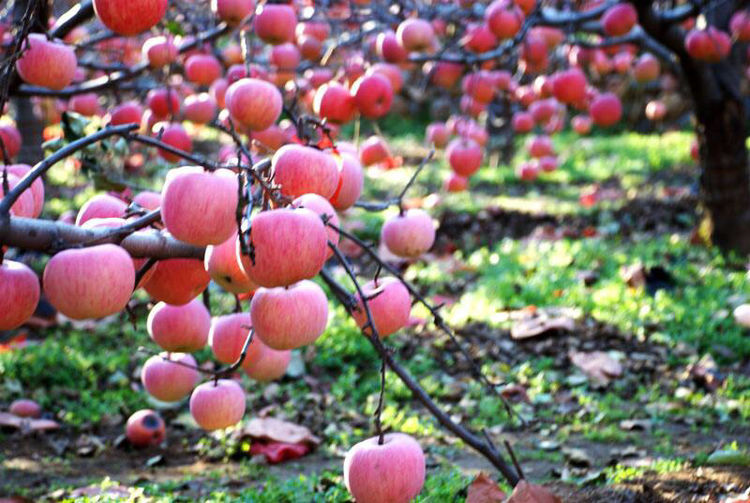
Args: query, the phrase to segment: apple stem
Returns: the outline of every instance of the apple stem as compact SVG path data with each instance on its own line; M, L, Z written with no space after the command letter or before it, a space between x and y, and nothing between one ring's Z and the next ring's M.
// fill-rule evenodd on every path
M384 359L381 359L381 367L380 371L381 377L379 397L378 404L375 415L375 420L376 430L378 437L378 445L384 445L384 434L382 426L382 417L381 419L384 403L386 381L386 363Z

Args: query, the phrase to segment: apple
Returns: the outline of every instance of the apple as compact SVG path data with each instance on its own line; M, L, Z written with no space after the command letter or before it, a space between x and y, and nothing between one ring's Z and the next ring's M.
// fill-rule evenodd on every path
M451 89L457 83L464 71L464 67L462 64L450 62L440 61L431 66L426 66L426 67L430 73L430 79L433 84L444 89Z
M552 155L548 156L544 156L539 159L538 164L540 170L546 172L552 172L556 170L558 166L558 162L556 157Z
M513 115L512 124L514 131L521 134L530 132L534 126L534 119L532 115L528 112L518 111Z
M215 99L210 93L199 93L201 94L191 95L186 98L184 102L184 115L186 119L196 124L206 124L212 121L215 117L217 113L217 104Z
M388 218L381 229L381 240L391 253L400 257L409 258L415 258L420 256L431 248L435 239L435 228L431 217L422 209L410 209L404 213Z
M530 157L539 158L546 156L553 155L554 151L553 145L551 140L548 136L540 135L529 139L527 146Z
M12 414L19 417L38 418L40 417L42 411L40 406L36 401L29 399L17 399L10 404L9 411Z
M334 226L326 226L326 230L328 235L328 241L337 246L340 238L339 233L334 227L339 227L340 223L338 216L332 205L328 200L317 194L309 193L298 197L292 202L292 206L296 208L307 208L322 217L327 217L327 221ZM333 252L329 249L329 258Z
M120 199L108 194L99 194L88 200L80 209L76 218L76 225L81 226L87 221L96 218L119 218L124 216L128 208L128 204Z
M379 136L371 136L360 145L360 161L365 166L369 166L385 162L391 158L391 152L385 140Z
M355 82L352 88L352 93L354 96L354 103L362 116L369 119L377 119L382 117L388 113L391 107L393 96L393 90L390 81L384 76L375 72L374 74L362 76Z
M537 124L545 124L558 112L558 102L554 99L547 99L533 102L529 107L529 111Z
M209 343L215 358L221 363L232 364L238 360L253 324L249 313L235 313L230 315L217 316L212 319L209 335ZM250 360L255 360L260 357L262 343L255 335L248 348L243 365Z
M180 123L161 122L153 126L154 136L156 136L164 143L174 148L190 154L193 148L190 136ZM162 148L158 149L159 156L168 161L174 163L178 162L183 159L180 155L173 153Z
M275 380L280 378L285 374L291 359L291 350L278 351L264 345L260 339L252 341L251 345L258 345L259 350L258 355L252 358L247 358L243 363L242 367L249 377L257 381L264 382Z
M380 338L386 337L396 332L408 324L411 308L411 301L408 289L397 278L387 277L368 282L361 286L372 316L373 323ZM353 318L361 329L367 324L367 314L358 293L356 294L358 306L352 313ZM367 335L371 332L366 330Z
M469 23L466 28L464 37L460 41L467 49L475 53L482 53L493 49L498 46L499 41L486 23Z
M254 263L249 256L239 255L243 270L254 284L265 287L287 286L302 280L314 277L322 268L327 256L327 245L328 237L325 226L318 215L306 208L292 209L282 208L259 213L253 218L250 237L254 248ZM242 253L238 242L238 254Z
M120 35L127 36L136 35L153 27L164 17L168 6L168 0L129 0L125 3L121 0L93 0L94 11L97 17L107 28Z
M161 194L156 192L150 191L144 191L135 195L133 199L133 203L137 204L142 208L148 210L154 210L160 208L161 204Z
M22 263L4 259L0 265L0 330L12 330L22 325L34 314L40 297L40 289L38 277L29 267Z
M163 67L169 65L177 59L179 52L172 36L155 36L148 39L143 43L142 50L142 58L149 62L149 66L154 69Z
M609 127L619 122L622 116L622 105L619 98L614 93L602 93L593 99L589 107L589 113L594 123L601 127Z
M282 112L282 96L278 89L271 83L255 78L243 78L230 85L226 92L225 99L231 118L243 127L252 131L261 131L267 129L276 122Z
M205 290L210 281L210 277L203 267L202 260L177 258L161 260L152 268L153 273L150 279L144 283L143 287L149 295L158 301L162 301L172 305L185 305Z
M660 64L657 58L649 53L644 53L636 62L633 68L633 75L636 81L641 83L648 82L655 80L659 77L660 71Z
M226 104L225 99L227 90L229 85L228 81L224 78L219 78L210 85L209 90L209 94L214 98L217 105L220 109L226 108Z
M290 5L282 4L273 4L267 3L257 8L253 24L254 31L255 35L263 41L270 44L275 45L281 44L287 42L293 42L294 38L297 21L297 17L294 10Z
M219 169L210 173L198 166L173 168L167 173L162 193L162 220L167 230L177 239L196 246L205 246L211 244L221 244L237 232L236 214L238 201L238 183L236 175L228 169Z
M305 35L309 35L314 37L324 43L331 33L331 28L329 23L323 20L308 20L310 21L301 22L297 24L295 32L297 36Z
M750 304L742 304L735 308L733 312L733 316L736 323L746 328L750 328Z
M19 75L23 81L32 85L43 87L54 90L62 90L73 82L77 67L77 59L73 48L59 41L47 39L46 35L35 33L30 33L24 45L23 53L17 61L16 66Z
M320 40L319 40L313 36L307 35L297 36L297 45L302 58L309 61L314 62L318 61L322 54L323 45Z
M411 436L401 433L384 434L382 445L377 436L358 443L347 452L344 462L344 483L357 503L409 503L421 492L425 478L425 459L421 447Z
M629 71L631 67L634 57L630 52L624 51L616 54L613 58L613 64L614 70L618 73L623 74Z
M135 447L147 447L161 444L164 440L166 435L164 422L157 412L149 409L144 409L136 412L129 417L126 426L126 436L129 442Z
M734 38L740 42L750 42L750 13L746 10L739 10L733 14L730 20L730 30Z
M205 430L214 430L223 429L237 424L243 417L246 405L245 393L236 381L227 379L220 379L203 383L195 388L190 399L190 412L197 424Z
M474 174L480 169L482 161L482 151L479 145L473 140L466 138L458 138L451 141L446 148L446 157L452 170L457 174L464 177L468 177Z
M320 117L337 124L343 124L352 120L357 110L357 104L355 99L347 88L341 84L333 81L323 85L316 90L313 103L313 110Z
M229 25L233 27L237 25L252 13L254 6L254 0L211 0L211 6L212 12Z
M99 114L101 109L99 105L98 96L96 93L85 93L72 96L68 103L68 110L72 111L87 117L91 117Z
M232 236L221 244L208 246L206 250L204 261L205 269L216 283L228 292L236 294L246 294L255 291L257 287L246 275L242 269L237 254L238 240L238 236Z
M13 158L17 156L20 151L22 144L22 138L17 128L10 124L0 124L0 140L2 140L9 158Z
M271 47L269 62L274 66L281 70L294 71L299 66L301 59L300 51L295 44L288 42Z
M553 93L556 99L562 103L571 104L581 102L586 97L586 88L587 82L585 74L579 68L570 68L570 69L559 72L554 76L552 83Z
M637 12L632 4L623 2L615 5L606 10L602 18L601 24L605 34L611 37L623 36L630 32L638 20Z
M401 69L396 65L388 63L381 62L373 64L367 71L365 75L379 74L387 78L390 82L393 93L395 94L400 92L403 86L403 78Z
M313 343L325 330L328 318L328 301L321 287L309 280L304 280L286 287L268 288L260 288L253 297L251 304L251 315L256 336L271 349L286 350L295 349Z
M199 85L207 86L211 84L216 80L221 77L222 71L221 63L213 55L205 54L195 54L187 58L184 66L185 72L185 76L189 81Z
M339 180L337 188L330 200L331 203L335 209L343 211L353 206L359 198L362 192L364 184L364 171L356 153L341 152L339 174ZM341 151L341 144L339 144L339 150Z
M494 80L489 72L483 71L478 71L466 75L462 81L462 90L470 97L477 101L485 104L491 102L495 95L496 91Z
M495 37L501 40L514 37L519 31L524 22L525 18L523 11L510 0L495 0L489 5L485 11L484 18L489 29Z
M731 48L731 39L726 32L719 30L712 26L704 30L694 29L690 30L685 38L685 46L686 50L691 57L697 60L712 63L719 62L728 56Z
M147 105L152 112L157 120L161 120L179 114L180 110L180 100L176 91L170 88L165 89L162 88L149 91L146 99Z
M202 349L207 343L211 321L210 313L199 297L183 305L175 306L160 302L155 305L149 313L147 320L147 331L153 341L166 351L182 352L189 353Z
M44 184L41 177L36 179L35 179L30 188L25 191L31 193L33 200L33 210L31 217L36 218L40 216L42 212L45 200L45 193ZM9 165L5 167L9 173L15 175L19 180L26 176L31 170L31 166L24 164L17 164L13 165ZM0 168L1 171L4 168Z
M407 51L425 52L429 51L433 48L435 41L435 35L433 27L428 20L417 18L408 18L400 23L396 32L396 36L401 46Z
M284 146L275 153L272 159L272 166L275 182L281 186L281 193L286 196L295 197L309 193L318 194L325 198L329 198L333 196L338 186L339 178L339 173L336 161L332 155L314 148L296 144L290 144Z
M408 54L407 50L401 45L396 34L390 30L379 34L376 40L376 48L377 54L387 62L390 63L401 63L407 60Z
M444 122L435 122L427 125L425 137L428 143L433 145L437 148L443 148L447 145L451 135L450 131Z
M589 133L591 129L592 125L592 121L590 117L586 115L579 115L571 118L571 124L576 133L580 135L585 135Z
M700 154L698 142L694 140L691 144L690 149L690 155L693 160L697 162L700 160Z
M140 124L143 116L143 109L136 101L127 101L113 108L110 113L108 123L112 126L135 123L133 124Z
M665 116L667 111L666 106L662 101L656 100L652 100L647 103L645 110L645 114L648 119L652 121L658 121L662 120Z
M197 364L195 359L191 354L172 352L164 352L151 356L144 364L141 371L141 382L145 390L156 399L165 402L176 402L188 396L193 390L200 380L200 373L196 370Z
M80 249L68 249L54 255L46 265L43 276L43 286L46 297L55 308L67 317L78 320L93 318L100 318L118 313L126 307L135 286L135 273L130 255L122 248L113 244L103 244Z
M455 173L456 172L451 172L445 180L443 187L448 192L462 192L467 190L469 183L468 178L462 176Z

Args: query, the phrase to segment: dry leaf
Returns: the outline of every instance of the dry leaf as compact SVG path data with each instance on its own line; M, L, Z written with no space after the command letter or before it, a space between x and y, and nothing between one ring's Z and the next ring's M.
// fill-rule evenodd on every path
M308 428L297 424L273 418L253 418L240 430L239 434L241 437L248 436L254 439L266 442L276 442L294 444L303 443L308 445L314 447L320 444L320 439L312 434Z
M636 265L623 266L620 271L620 275L627 285L633 288L640 288L646 285L646 268L641 264L634 264Z
M530 483L525 480L521 480L516 486L511 496L506 503L562 503L562 500L542 486Z
M501 490L496 482L483 472L480 472L468 487L466 503L501 503L506 499L506 494Z
M515 323L511 330L511 338L516 339L525 339L537 336L553 330L573 331L575 327L575 323L573 319L567 316L552 317L548 317L542 314L529 318L523 319Z
M603 384L607 384L610 380L621 376L623 371L622 365L605 352L598 351L592 352L571 352L569 355L571 362L580 369L590 378Z

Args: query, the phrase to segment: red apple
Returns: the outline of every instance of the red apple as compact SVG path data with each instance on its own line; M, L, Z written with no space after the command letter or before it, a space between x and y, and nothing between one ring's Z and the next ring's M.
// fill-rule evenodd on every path
M210 314L199 297L183 305L175 306L160 302L151 309L147 321L147 330L153 341L166 351L183 352L194 352L203 348L207 343L211 320Z
M510 0L494 0L487 8L484 15L485 22L494 36L501 40L514 37L519 31L524 22L525 18L523 11Z
M342 152L340 160L339 182L336 190L330 201L334 208L344 211L354 205L359 198L362 192L364 183L364 172L361 164L355 153ZM338 148L341 150L341 143Z
M300 51L295 44L287 42L287 43L282 44L272 47L269 59L270 63L280 69L294 71L299 66L301 59Z
M190 81L199 85L203 85L207 86L211 84L221 76L222 72L222 68L220 63L213 55L203 54L195 54L186 59L185 66L185 77Z
M396 278L388 277L366 283L361 287L371 313L373 322L378 334L382 338L389 336L407 325L410 317L411 303L409 292L405 286ZM364 327L367 322L367 314L358 293L358 308L351 314L360 328Z
M325 198L329 198L333 196L338 186L339 174L336 161L331 154L306 146L294 144L284 146L276 152L272 159L272 164L275 182L281 186L281 193L286 196L295 197L309 193L318 194Z
M540 135L529 139L527 146L528 151L531 156L535 158L540 158L546 156L553 155L554 149L551 140L548 136Z
M236 26L253 12L254 4L254 0L211 0L211 9L219 18L231 26Z
M35 33L30 33L24 45L23 53L16 63L16 68L21 79L29 84L55 90L61 90L73 82L77 67L77 59L73 48L61 42L47 39L46 35Z
M667 111L666 106L662 101L657 100L653 100L648 102L645 109L645 114L648 119L652 121L658 121L662 120L665 116Z
M184 115L186 119L196 124L206 124L212 121L215 117L217 113L217 104L215 98L208 93L199 93L201 94L191 95L186 98L184 102Z
M381 230L381 240L391 253L400 257L415 258L420 256L431 248L435 239L435 228L431 217L424 210L416 209L410 209L403 214L399 214L387 219Z
M36 218L40 216L43 209L45 198L45 193L44 184L41 178L35 179L30 188L25 191L31 193L33 201L33 211L31 217ZM20 180L31 170L31 166L23 164L16 164L14 165L9 165L5 167L9 173L16 176ZM0 168L0 172L4 169Z
M163 420L156 411L148 409L144 409L136 412L128 419L126 426L126 436L129 442L135 447L147 447L161 444L165 438L165 425Z
M586 86L587 82L585 74L579 68L571 68L564 71L558 72L553 79L552 83L553 91L555 98L562 103L571 104L580 102L586 97Z
M608 127L613 125L620 121L622 114L622 105L619 98L615 95L611 93L603 93L594 98L589 107L589 113L594 123L601 127Z
M275 45L294 41L294 37L297 19L294 9L290 5L282 4L273 4L267 3L257 8L255 16L253 26L255 34L263 41L270 44Z
M282 112L282 96L278 89L268 82L254 78L243 78L230 85L226 92L225 99L231 118L243 127L253 131L262 131L274 124Z
M0 330L11 330L20 326L30 318L34 313L40 298L40 290L39 281L35 273L25 264L5 259L0 265Z
M195 359L192 355L184 353L177 353L163 352L159 354L151 356L144 364L141 371L141 382L145 390L156 399L165 402L175 402L181 400L189 395L200 381L200 377Z
M76 225L81 226L87 221L96 218L120 218L124 216L129 205L120 199L108 194L99 194L88 200L81 208L76 218Z
M154 135L159 137L162 142L174 148L190 154L193 148L190 136L180 123L173 123L163 122L154 125ZM159 147L158 152L161 157L169 162L175 163L184 159L179 155Z
M469 183L468 178L459 175L452 171L445 180L443 187L448 192L462 192L467 190Z
M144 59L148 61L151 68L160 68L169 65L177 59L179 52L174 40L171 36L154 36L145 41L142 47L142 54Z
M456 138L449 143L446 149L446 157L452 170L457 174L464 177L468 177L474 174L480 169L482 161L482 150L476 142L467 138Z
M165 89L161 88L151 90L147 95L147 104L157 120L165 119L171 116L177 115L180 111L180 100L176 91L170 88Z
M352 88L352 92L356 106L362 116L369 119L377 119L382 117L388 113L391 107L393 96L393 90L390 81L384 76L375 72L374 74L362 76L355 82Z
M118 313L126 307L135 286L135 273L130 255L121 247L111 244L103 244L85 248L65 250L53 256L46 265L43 276L43 285L45 294L52 305L67 317L78 320L93 318L100 318Z
M386 62L393 63L400 63L405 61L408 57L408 53L400 43L395 33L391 31L387 31L379 34L376 43L376 49L379 56L383 58Z
M20 151L22 144L22 138L17 128L10 124L0 124L0 140L2 140L9 158L14 158Z
M266 346L259 340L254 340L252 344L258 344L259 349L258 356L252 359L246 359L242 367L249 377L257 381L264 382L275 380L280 378L285 374L291 359L291 351L287 350L281 351L275 350Z
M245 393L236 381L225 379L206 382L195 388L190 399L190 408L191 414L198 425L205 430L212 430L223 429L237 424L243 417L246 405Z
M521 134L530 132L534 126L534 119L532 115L528 112L519 111L515 113L512 120L512 124L514 131Z
M572 118L571 124L576 133L580 135L585 135L589 133L592 125L592 121L590 117L586 115L579 115Z
M10 404L9 411L10 413L19 417L38 418L40 417L42 411L40 405L32 399L17 399Z
M236 313L232 314L214 317L210 324L209 343L216 359L220 362L227 364L235 363L239 358L253 324L249 313ZM260 355L262 342L257 337L253 337L247 351L243 365L248 361L257 359Z
M209 285L210 277L203 267L202 260L176 258L172 259L160 260L152 269L154 274L143 286L147 293L156 300L165 302L174 305L183 305L188 303L202 292Z
M135 35L147 30L156 25L165 15L168 5L168 0L129 0L125 2L118 0L94 0L93 5L97 18L109 29L120 35L126 36Z
M158 209L161 205L161 194L156 192L150 191L144 191L135 195L132 202L147 210L153 210Z
M136 124L140 124L142 119L143 113L142 107L136 101L127 101L113 108L109 115L109 125L114 126L118 125L135 123Z
M347 452L344 463L344 483L357 503L409 503L421 492L425 478L425 459L421 446L411 437L402 433L389 433L384 436L384 441L381 445L377 436L363 441L355 445Z
M635 80L642 83L644 82L648 82L658 79L660 72L660 65L658 60L650 53L644 53L636 62L633 68L633 73Z
M558 159L554 156L544 156L540 158L538 163L539 169L544 172L552 172L556 170L558 166Z
M436 122L428 125L426 129L426 139L428 143L433 145L437 148L442 148L447 145L451 135L447 126L442 122Z
M224 242L220 244L207 247L204 262L205 268L213 280L220 286L230 293L239 294L246 294L255 291L257 287L246 275L242 269L236 253L238 237L232 236Z
M451 62L440 61L426 68L429 68L431 82L437 86L446 89L451 89L461 77L464 71L464 66L460 64Z
M733 14L730 20L730 30L734 38L740 42L750 42L750 13L746 10L740 10Z
M602 27L605 33L611 37L615 37L625 35L630 32L638 20L636 9L629 3L619 3L609 8L602 17Z
M346 87L336 82L330 82L321 86L316 90L313 105L313 110L318 116L336 124L343 124L352 120L357 110L357 105L354 98Z
M396 32L396 36L401 46L407 51L425 52L432 49L435 41L435 34L432 26L429 21L417 18L408 18L400 23Z
M88 117L99 115L101 109L99 105L98 96L96 93L86 93L73 96L68 103L68 110L82 115Z

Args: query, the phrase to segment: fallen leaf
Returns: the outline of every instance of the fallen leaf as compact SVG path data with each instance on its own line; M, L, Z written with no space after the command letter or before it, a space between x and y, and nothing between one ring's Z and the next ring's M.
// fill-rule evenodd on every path
M641 263L628 266L623 266L620 271L620 276L626 284L632 288L639 288L644 286L646 282L646 269Z
M530 483L525 480L521 480L515 487L513 492L507 502L508 503L562 503L562 500L542 486Z
M505 501L506 495L499 487L497 483L486 474L481 471L468 487L466 503L501 503Z
M35 432L39 431L41 432L58 429L60 428L60 424L53 420L45 419L40 419L22 418L9 413L0 412L0 427L3 427L20 430L24 433Z
M297 424L273 418L252 418L239 432L239 437L247 437L264 442L276 442L292 444L304 443L312 447L319 445L321 440L312 434L308 428Z
M265 442L253 442L250 448L250 453L252 456L259 455L263 455L269 464L277 464L282 462L299 458L304 456L310 452L310 446L303 443Z
M571 362L586 374L589 378L602 384L607 384L613 379L621 376L623 371L622 365L617 361L606 353L601 351L587 352L577 352L573 351L569 355Z
M511 338L516 339L525 339L538 336L548 332L557 330L568 331L573 331L575 327L575 323L573 319L567 316L553 317L549 317L542 313L535 316L521 320L515 323L511 330Z
M509 401L514 402L521 402L532 403L527 393L526 388L517 384L505 386L501 391L502 397Z

